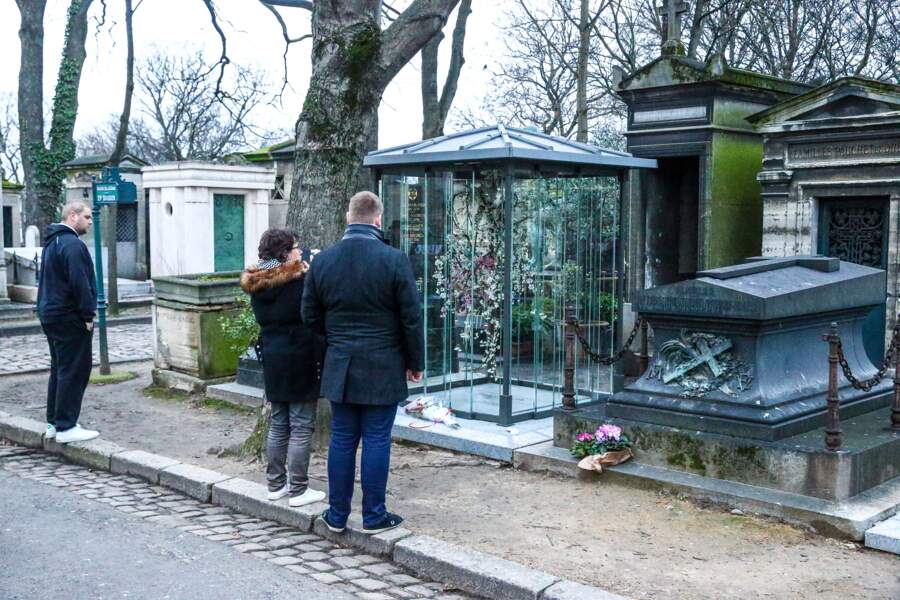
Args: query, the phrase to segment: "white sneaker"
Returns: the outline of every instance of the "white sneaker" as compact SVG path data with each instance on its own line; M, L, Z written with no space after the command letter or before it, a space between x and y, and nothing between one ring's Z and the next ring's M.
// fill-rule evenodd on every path
M311 488L307 488L307 490L302 494L298 496L292 497L289 500L289 506L293 507L297 507L315 503L324 500L326 496L324 492L315 490Z
M46 426L45 439L51 440L55 438L57 434L57 431L54 425L48 423Z
M75 426L67 430L57 432L55 437L58 443L62 444L90 440L99 436L99 432L82 428L79 423Z
M289 491L289 487L286 483L281 489L274 491L269 491L267 496L269 501L276 501L288 495Z

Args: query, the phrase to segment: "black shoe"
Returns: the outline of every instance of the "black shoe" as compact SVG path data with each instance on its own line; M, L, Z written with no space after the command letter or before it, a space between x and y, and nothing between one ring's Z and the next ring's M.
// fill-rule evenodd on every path
M330 520L329 514L329 510L326 509L320 516L320 518L325 524L328 529L332 532L336 533L340 533L345 532L346 526L338 526L333 524Z
M373 535L399 527L403 523L404 519L398 515L389 512L378 522L371 526L363 526L363 533Z

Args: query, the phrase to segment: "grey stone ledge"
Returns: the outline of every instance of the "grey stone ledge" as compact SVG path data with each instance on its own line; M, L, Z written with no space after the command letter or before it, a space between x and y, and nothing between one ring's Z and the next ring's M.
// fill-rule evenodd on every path
M129 450L112 455L110 469L113 473L137 476L145 479L153 483L159 483L160 471L181 463L177 460L168 457L150 453L142 450Z
M164 469L159 472L159 484L166 486L182 492L202 502L210 502L212 485L231 479L231 477L215 471L187 464L177 464Z
M395 543L393 555L394 562L411 570L419 575L433 580L450 583L467 592L496 600L539 600L546 589L560 581L558 577L503 559L460 547L426 536L413 536Z
M341 533L332 532L319 517L314 522L314 532L324 538L361 549L370 554L385 557L390 557L396 543L413 535L413 531L403 528L398 528L374 535L364 533L362 523L358 518L351 517L348 521L346 530Z
M59 444L51 440L44 440L54 446L52 452L59 453L72 462L92 468L106 471L110 471L111 457L116 454L123 452L125 449L112 442L98 438L86 441Z
M865 544L867 547L895 554L900 555L900 514L879 523L870 529L865 534Z
M274 502L267 499L267 490L266 486L238 478L233 478L213 485L212 491L212 502L255 517L272 520L303 531L311 531L315 517L327 507L323 502L295 508L288 506L286 498Z
M32 448L43 448L43 436L46 430L46 423L23 417L15 416L8 416L6 417L0 417L0 438L5 438L20 445Z
M543 593L540 600L629 600L625 597L607 592L602 589L566 580L551 585Z

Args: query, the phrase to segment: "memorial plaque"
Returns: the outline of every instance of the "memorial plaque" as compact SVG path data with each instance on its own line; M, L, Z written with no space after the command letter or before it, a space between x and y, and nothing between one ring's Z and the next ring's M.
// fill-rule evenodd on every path
M832 165L844 164L849 165L888 161L895 161L900 159L900 140L893 138L858 140L835 142L792 143L788 145L787 154L787 167L799 167L825 164Z

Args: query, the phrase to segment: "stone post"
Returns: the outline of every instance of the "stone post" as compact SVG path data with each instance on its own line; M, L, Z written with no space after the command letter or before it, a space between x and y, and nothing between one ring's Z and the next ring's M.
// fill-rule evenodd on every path
M842 444L842 433L839 410L838 379L839 349L840 338L837 332L837 324L833 322L830 327L829 333L822 337L829 345L828 362L829 360L828 375L827 408L825 432L825 441L826 449L830 451L840 451Z

